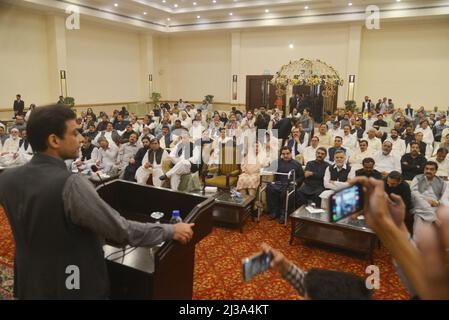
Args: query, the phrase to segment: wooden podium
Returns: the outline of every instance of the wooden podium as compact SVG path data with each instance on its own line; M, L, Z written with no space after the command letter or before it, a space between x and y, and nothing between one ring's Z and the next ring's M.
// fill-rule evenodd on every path
M121 248L109 243L104 247L110 282L111 299L192 299L195 249L195 245L212 231L212 207L214 203L214 199L191 194L177 192L165 189L140 185L130 182L119 180L115 180L97 188L99 195L126 219L141 222L156 222L150 216L151 212L159 211L165 214L160 223L168 223L173 210L180 210L183 221L189 223L195 223L193 240L186 246L174 241L169 241L160 246L149 248Z

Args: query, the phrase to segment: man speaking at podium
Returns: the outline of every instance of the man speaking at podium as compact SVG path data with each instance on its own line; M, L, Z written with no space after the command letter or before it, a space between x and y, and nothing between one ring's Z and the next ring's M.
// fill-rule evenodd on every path
M129 244L133 246L150 246L173 239L186 245L193 237L192 224L179 223L174 225L142 223L127 220L101 199L88 179L80 175L72 175L67 169L64 160L78 158L80 145L83 139L76 128L76 114L67 107L55 106L36 108L30 117L27 128L29 142L36 153L31 161L22 167L7 170L0 176L0 203L4 208L13 232L15 243L15 297L21 299L107 299L109 289L108 276L102 248L103 239L107 239L123 245ZM65 283L74 267L79 270L79 288L74 289Z

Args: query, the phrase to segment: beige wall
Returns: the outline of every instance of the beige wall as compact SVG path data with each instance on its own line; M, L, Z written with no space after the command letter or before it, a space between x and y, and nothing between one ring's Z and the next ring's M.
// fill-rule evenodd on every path
M231 38L229 33L211 34L207 33L194 36L177 36L169 38L161 38L157 40L157 47L161 51L157 52L156 65L158 79L157 86L161 92L163 99L174 100L181 98L188 102L190 100L201 101L207 93L215 96L215 101L230 102L231 78Z
M241 33L240 79L239 90L239 102L245 103L246 95L246 75L261 75L266 70L273 74L280 70L281 66L290 62L301 58L318 59L324 61L333 66L344 78L346 73L346 59L348 51L349 26L345 25L339 25L331 27L297 27L287 30L271 30L249 31ZM339 95L341 97L338 102L343 103L345 96L342 88ZM293 44L294 48L290 49L288 44Z
M66 31L68 76L69 95L76 98L76 102L81 104L135 101L139 101L144 98L142 91L140 67L141 60L140 53L140 39L137 33L108 28L101 25L84 22L79 30Z
M427 110L437 106L445 110L449 105L448 77L449 73L449 21L439 20L428 21L381 24L381 30L372 31L364 30L362 37L362 44L360 64L360 79L358 83L358 105L366 94L373 98L386 96L391 97L397 106L404 107L408 102L412 103L415 107L423 105Z
M359 71L349 51L357 47L357 33L347 24L320 26L296 27L285 29L264 29L241 31L233 47L231 32L210 32L173 35L153 36L154 43L143 42L140 34L136 31L82 20L81 30L65 31L66 54L69 95L74 96L78 104L108 103L145 100L148 95L146 81L148 72L153 72L154 90L161 92L164 100L200 100L207 94L215 95L215 102L231 102L231 77L234 72L239 74L238 103L245 103L246 85L246 75L261 75L266 70L273 74L284 64L301 57L321 59L334 66L346 81L348 73L357 73L356 98L359 104L364 94L374 98L385 96L392 97L397 105L402 106L408 102L431 109L435 104L446 110L449 103L449 94L447 76L449 72L449 21L431 20L383 24L380 31L362 31ZM55 101L55 67L51 64L54 55L52 33L48 23L49 18L43 13L24 9L16 10L0 4L0 108L11 107L15 94L21 92L28 106L32 102L43 104ZM347 86L339 89L339 106L346 100ZM153 67L149 60L154 56ZM292 42L294 49L288 47ZM144 44L148 51L142 50Z
M11 107L16 94L21 93L27 107L31 102L47 103L53 100L49 95L49 82L47 44L47 28L45 16L31 12L14 9L6 6L0 5L0 108Z

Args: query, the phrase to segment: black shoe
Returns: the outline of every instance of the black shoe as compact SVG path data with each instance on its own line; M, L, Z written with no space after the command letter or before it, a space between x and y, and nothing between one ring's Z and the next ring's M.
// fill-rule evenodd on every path
M158 178L162 181L167 179L167 176L165 175L163 175Z

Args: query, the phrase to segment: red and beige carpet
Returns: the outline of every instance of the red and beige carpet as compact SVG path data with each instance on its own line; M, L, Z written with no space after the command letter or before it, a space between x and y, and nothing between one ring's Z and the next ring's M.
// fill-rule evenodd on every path
M242 300L249 299L274 300L300 299L295 290L275 272L270 270L246 283L242 281L241 259L252 255L258 251L261 243L265 242L280 250L291 260L305 270L312 268L323 268L350 272L366 278L365 269L371 262L346 252L322 247L311 246L296 238L294 244L289 246L290 227L285 227L274 221L268 221L264 216L259 223L248 220L242 235L238 230L217 228L197 246L195 261L194 287L193 298L205 300L210 299L238 299ZM391 257L383 247L375 252L374 261L380 270L380 289L374 293L374 299L409 299L408 294L399 279L391 262ZM0 210L0 300L12 298L13 278L12 272L14 244L8 222L2 210Z

